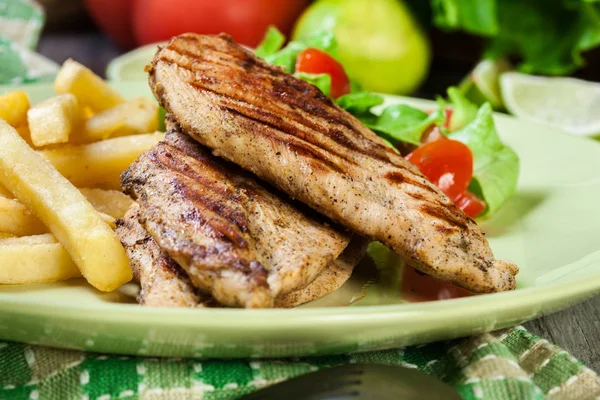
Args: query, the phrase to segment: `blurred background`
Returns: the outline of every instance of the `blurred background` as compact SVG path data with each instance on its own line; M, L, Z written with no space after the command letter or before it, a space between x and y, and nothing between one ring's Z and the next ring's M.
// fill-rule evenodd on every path
M171 0L40 0L48 17L37 51L60 64L70 56L104 77L107 64L116 57L139 46L162 41L174 35L188 31L203 33L228 32L238 41L249 46L257 46L269 25L275 25L288 37L306 36L321 30L333 30L345 56L344 65L351 64L352 75L367 77L361 83L369 90L407 94L430 98L443 93L448 86L457 84L470 74L483 57L495 60L509 61L519 71L542 75L570 75L594 81L600 80L600 19L597 1L581 0L414 0Z

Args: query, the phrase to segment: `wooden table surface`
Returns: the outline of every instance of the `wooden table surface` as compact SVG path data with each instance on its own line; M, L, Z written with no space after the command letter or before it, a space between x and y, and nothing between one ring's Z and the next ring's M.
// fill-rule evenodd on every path
M600 295L585 302L567 309L524 324L531 332L544 338L568 351L590 368L600 373ZM39 52L51 59L59 63L71 57L86 65L99 74L103 75L108 62L123 52L122 50L98 33L94 32L60 33L45 34L40 41ZM464 74L463 70L449 72L445 66L433 64L433 72L428 82L424 85L425 90L419 93L419 96L432 98L446 87L459 81ZM436 81L431 77L443 76L445 81ZM435 73L436 69L444 68L444 72L439 74Z

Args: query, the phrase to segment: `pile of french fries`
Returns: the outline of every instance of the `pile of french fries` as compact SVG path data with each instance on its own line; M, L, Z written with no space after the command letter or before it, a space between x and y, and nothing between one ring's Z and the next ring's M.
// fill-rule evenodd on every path
M69 59L64 63L54 83L55 96L32 106L25 91L18 91L0 95L0 284L21 284L57 281L82 276L92 285L102 291L114 290L132 278L126 254L113 230L115 219L123 217L132 200L120 191L119 176L138 156L161 140L165 136L158 132L158 106L154 101L141 97L127 100L89 69Z

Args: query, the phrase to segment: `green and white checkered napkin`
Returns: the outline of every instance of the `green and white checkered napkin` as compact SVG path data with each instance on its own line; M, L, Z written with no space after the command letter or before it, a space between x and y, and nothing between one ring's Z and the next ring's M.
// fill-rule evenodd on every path
M35 1L25 0L0 0L0 84L17 84L37 81L51 78L58 70L57 64L34 52L44 20L43 10Z
M350 354L346 355L274 360L207 360L130 357L96 354L13 343L0 343L0 399L49 399L53 400L86 399L153 399L157 400L208 399L234 399L264 387L305 373L332 366L353 363L372 363L398 365L421 370L444 381L453 387L466 399L597 399L600 394L600 382L597 375L559 348L531 334L522 326L462 340L389 350Z
M0 399L48 399L52 400L85 399L197 399L231 399L298 375L331 366L352 363L374 363L400 365L421 370L450 384L466 399L597 399L600 395L600 382L596 374L571 357L568 353L529 333L522 327L515 328L456 341L382 351L296 359L238 361L224 360L166 359L104 355L0 341ZM31 82L53 76L57 69L56 65L33 52L43 23L43 10L31 0L0 0L0 84Z

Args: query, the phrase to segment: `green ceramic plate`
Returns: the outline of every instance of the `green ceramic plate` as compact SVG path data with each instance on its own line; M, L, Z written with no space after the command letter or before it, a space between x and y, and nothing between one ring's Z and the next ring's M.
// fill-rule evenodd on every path
M346 286L314 303L292 310L180 309L147 309L136 305L133 299L135 287L127 286L117 292L105 294L96 291L81 280L52 284L0 288L0 338L59 347L128 354L193 357L276 357L336 353L416 344L488 331L516 324L573 304L600 291L600 149L597 142L567 136L556 130L498 115L495 121L503 139L519 153L522 161L522 172L518 192L497 214L481 223L498 258L514 260L521 267L517 291L452 300L423 303L404 303L395 284L367 284L370 262L367 258ZM118 83L117 87L127 96L150 94L144 82L138 83ZM51 95L51 87L47 85L25 86L34 102ZM388 98L389 102L407 102L431 108L433 103L402 98Z

